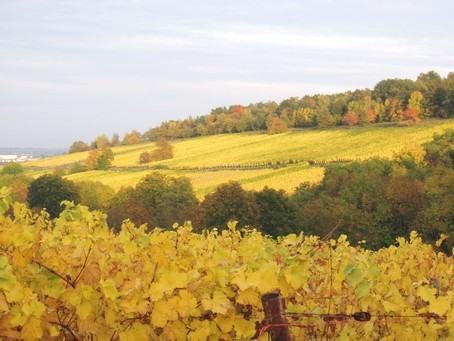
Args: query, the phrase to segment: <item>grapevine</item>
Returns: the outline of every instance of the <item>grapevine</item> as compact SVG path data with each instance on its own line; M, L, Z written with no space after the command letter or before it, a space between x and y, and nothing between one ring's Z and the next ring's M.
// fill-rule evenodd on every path
M316 237L303 235L288 235L276 241L253 229L239 231L232 222L226 230L205 231L200 234L193 233L189 222L170 231L156 229L148 231L146 226L135 226L127 220L117 234L107 227L105 214L68 202L59 218L51 220L45 212L36 215L20 203L11 203L4 189L0 194L0 338L27 340L61 338L72 340L92 339L101 340L206 340L229 339L242 340L257 339L265 316L259 298L266 293L279 291L286 301L288 314L306 314L308 327L291 329L296 339L326 338L363 339L401 339L411 334L414 339L454 339L454 260L422 242L415 232L408 239L400 238L395 246L375 252L350 245L345 236L325 242ZM351 315L358 311L371 313L372 318L369 322L339 323L329 326L317 317L326 313ZM423 316L416 322L411 316Z

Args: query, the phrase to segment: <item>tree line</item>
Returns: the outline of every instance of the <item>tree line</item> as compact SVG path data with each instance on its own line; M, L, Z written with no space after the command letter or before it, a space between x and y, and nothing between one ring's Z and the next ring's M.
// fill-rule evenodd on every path
M33 180L23 175L23 168L17 164L7 164L2 170L0 176L0 186L10 186L14 200L25 202L34 210L45 208L51 217L57 217L62 210L61 201L69 200L106 213L111 227L119 229L124 220L129 219L137 225L146 224L150 228L158 227L168 229L174 224L190 220L199 232L207 228L225 228L230 220L238 221L239 226L256 228L274 237L301 232L323 236L338 225L335 236L346 233L352 243L364 242L365 247L376 249L393 244L397 236L407 236L411 230L416 230L429 242L434 243L442 233L449 237L441 246L444 251L451 252L454 241L454 129L449 129L443 134L435 135L433 141L403 151L392 160L380 159L328 166L323 181L317 185L303 183L291 194L266 187L260 191L247 191L237 182L229 182L221 185L213 192L200 201L196 197L189 179L185 177L174 178L155 171L146 176L135 186L122 187L117 193L111 188L99 182L88 181L75 183L55 174L47 174Z
M442 77L433 70L419 75L415 81L408 79L388 79L380 81L373 89L362 89L329 95L316 94L312 96L292 97L278 103L271 101L245 105L236 105L214 108L209 114L185 119L165 122L142 133L136 130L126 133L122 139L115 133L110 140L106 135L97 136L91 143L76 141L69 148L70 153L121 145L128 145L148 141L154 141L160 137L172 139L252 131L266 131L270 134L285 132L289 129L308 127L327 127L339 125L366 125L376 123L404 121L410 123L415 123L422 119L433 118L454 118L454 72L449 73L446 77Z

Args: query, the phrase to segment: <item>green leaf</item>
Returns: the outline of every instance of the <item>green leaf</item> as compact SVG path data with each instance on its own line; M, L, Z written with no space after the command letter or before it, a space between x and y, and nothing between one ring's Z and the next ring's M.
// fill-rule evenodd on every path
M380 271L376 265L371 265L373 266L370 266L369 270L370 276L371 274L372 279L375 279L379 277L380 275Z
M364 280L362 280L357 287L355 291L355 295L358 299L366 296L369 294L371 285L370 284L370 283Z
M349 264L344 270L344 272L346 279L349 284L353 286L357 284L362 280L363 276L363 275L359 269L354 266L356 265L352 264Z

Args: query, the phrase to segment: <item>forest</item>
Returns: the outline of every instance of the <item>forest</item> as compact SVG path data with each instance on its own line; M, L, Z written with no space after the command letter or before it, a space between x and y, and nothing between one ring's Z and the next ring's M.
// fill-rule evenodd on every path
M185 119L165 122L142 133L137 130L125 133L122 139L117 132L110 139L105 135L100 135L90 143L76 140L69 148L70 153L108 146L129 145L147 141L154 141L160 137L174 139L252 131L267 131L270 135L293 129L308 127L323 128L341 125L367 125L375 123L404 121L410 124L429 118L454 118L454 72L449 73L445 78L434 71L419 74L416 80L404 79L388 79L378 82L373 89L362 89L329 95L319 94L285 99L278 103L273 101L244 105L237 104L226 107L213 108L209 114Z

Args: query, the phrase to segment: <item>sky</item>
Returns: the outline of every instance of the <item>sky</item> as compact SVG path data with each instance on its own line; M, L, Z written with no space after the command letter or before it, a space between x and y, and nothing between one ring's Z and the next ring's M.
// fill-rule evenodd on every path
M134 129L143 132L166 121L206 115L215 107L271 101L279 102L286 98L322 93L326 94L373 87L381 80L391 78L409 78L415 80L420 73L434 70L444 77L454 70L454 0L412 1L392 0L166 0L0 0L0 147L68 148L74 141L92 142L99 135L124 134Z

